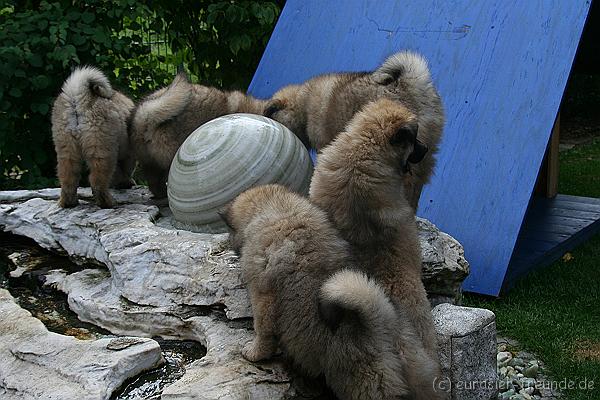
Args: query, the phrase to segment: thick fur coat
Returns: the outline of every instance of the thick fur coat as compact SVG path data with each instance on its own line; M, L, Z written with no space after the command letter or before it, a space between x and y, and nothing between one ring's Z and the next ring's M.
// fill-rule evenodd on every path
M437 365L426 353L407 316L411 311L395 307L379 285L363 273L345 267L351 266L348 246L329 222L326 214L306 199L278 185L268 185L254 188L239 195L223 215L230 228L232 247L241 254L241 263L250 294L253 309L256 338L243 349L243 355L252 362L271 357L280 345L288 357L306 374L313 377L324 375L327 383L339 398L347 400L396 399L434 399L439 398L433 387Z
M406 194L411 206L416 210L423 185L429 181L435 165L435 157L442 134L444 123L444 112L441 100L433 84L426 60L420 55L405 51L392 55L373 72L327 74L313 78L300 85L293 85L286 87L275 93L265 108L265 114L287 126L306 142L319 151L329 144L341 132L354 115L368 103L380 98L386 98L400 102L416 115L419 126L419 139L428 146L429 151L424 160L413 168L413 174L405 178Z
M113 207L114 201L108 189L110 185L117 188L129 188L133 183L131 177L136 164L131 150L127 133L127 119L134 106L133 102L123 94L113 89L107 77L96 68L86 66L75 69L62 86L61 92L54 103L52 113L52 135L57 157L57 172L61 187L61 196L59 202L60 207L72 207L78 204L77 189L81 173L82 162L85 161L90 171L89 180L97 204L101 207Z
M162 198L166 197L167 190L166 186L170 165L178 149L185 140L196 128L213 119L230 113L244 113L263 114L265 102L239 92L225 92L215 88L190 83L185 74L179 73L169 86L161 89L149 95L139 103L132 114L129 124L129 131L137 159L151 191L156 198Z
M310 200L325 211L343 238L349 242L354 256L360 268L382 285L386 292L401 309L410 310L409 318L428 352L432 358L437 358L437 344L429 304L421 278L422 258L414 212L405 198L403 179L425 155L426 147L416 139L420 128L417 117L400 103L386 99L371 102L354 116L346 128L321 154L315 170L310 189Z

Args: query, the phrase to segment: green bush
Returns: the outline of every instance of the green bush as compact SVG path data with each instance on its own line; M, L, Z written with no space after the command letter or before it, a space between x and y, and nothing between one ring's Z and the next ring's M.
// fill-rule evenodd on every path
M272 1L213 1L155 0L151 2L138 2L133 0L41 1L0 1L0 127L0 188L27 188L56 185L55 170L55 155L51 139L50 120L51 106L64 80L76 65L92 64L105 72L115 87L136 99L142 95L168 83L177 68L184 67L199 83L224 87L245 88L251 79L282 5ZM147 37L163 38L167 51L156 51L156 45L148 42Z
M54 97L59 93L62 83L77 64L92 64L105 71L117 87L126 88L136 81L139 88L150 89L157 85L148 76L153 60L148 47L142 45L141 37L134 33L126 34L136 20L148 14L149 9L135 1L113 1L89 0L84 3L67 1L51 2L42 1L34 6L17 2L0 10L0 121L0 188L19 188L57 184L54 177L55 156L51 140L49 116ZM113 72L121 70L118 76ZM140 62L145 59L146 66Z
M153 2L153 10L163 23L164 27L154 26L155 30L164 29L168 34L171 49L181 57L191 73L202 84L226 88L246 89L253 75L280 12L283 1L220 1L202 0L191 2L184 0L160 0Z

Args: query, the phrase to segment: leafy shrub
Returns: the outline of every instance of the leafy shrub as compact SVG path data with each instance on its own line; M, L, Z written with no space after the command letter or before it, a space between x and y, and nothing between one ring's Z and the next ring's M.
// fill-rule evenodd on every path
M154 25L155 30L163 29L168 33L171 49L181 55L183 61L202 84L227 88L246 89L254 73L284 2L268 1L224 1L202 0L191 2L184 0L159 0L153 2L153 10L164 24L163 28Z
M148 14L148 9L134 1L111 1L89 0L85 2L51 2L41 1L35 9L20 10L14 6L3 8L0 13L0 115L0 186L13 188L52 185L56 183L54 176L55 158L50 131L50 117L52 103L64 80L75 66L81 64L95 65L104 71L117 88L127 88L133 81L139 88L148 90L157 86L155 79L150 79L152 57L148 46L143 46L140 35L126 32L136 19ZM140 62L136 64L131 60L146 60L145 65ZM114 70L122 72L116 76ZM158 84L164 83L165 77Z
M176 67L185 67L197 81L211 86L245 88L251 79L280 10L280 5L272 1L215 1L155 0L151 2L140 2L133 0L88 0L84 2L65 0L4 2L0 2L0 127L0 188L25 188L56 185L55 170L55 155L51 139L50 120L51 106L63 82L76 65L92 64L105 72L115 87L136 98L169 82ZM149 35L167 38L168 52L159 55L145 39Z

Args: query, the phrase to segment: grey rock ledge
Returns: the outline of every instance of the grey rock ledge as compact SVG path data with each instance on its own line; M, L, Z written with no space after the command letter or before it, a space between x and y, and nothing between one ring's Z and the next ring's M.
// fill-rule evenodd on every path
M72 209L61 209L56 204L60 189L46 189L39 191L0 192L0 230L32 238L42 247L68 256L77 261L94 262L99 266L71 274L58 270L50 272L45 282L66 293L70 307L81 320L101 326L115 334L197 340L207 347L207 354L188 368L184 377L165 389L162 399L262 399L317 398L320 390L292 376L280 360L254 365L244 360L240 353L241 347L252 338L250 301L242 281L237 259L227 246L227 234L213 235L177 230L150 199L149 192L141 187L129 190L112 192L119 205L116 209L102 210L89 201L91 194L88 189L80 190L80 205ZM461 283L469 272L461 244L425 220L418 220L424 261L424 278L432 303L455 300L459 296ZM443 317L461 326L470 326L469 336L479 343L477 348L484 352L491 348L491 358L495 357L495 327L491 322L484 326L478 323L470 324L472 316L459 307L443 304L433 309L436 321ZM438 325L442 359L451 379L462 379L465 372L457 372L470 349L458 346L472 346L472 342L460 342L455 331L442 329L443 325ZM489 378L489 365L472 357L468 368L472 376ZM453 399L489 399L487 392L474 397L455 397L453 391ZM481 355L481 360L488 360L486 353ZM451 341L451 350L445 345Z

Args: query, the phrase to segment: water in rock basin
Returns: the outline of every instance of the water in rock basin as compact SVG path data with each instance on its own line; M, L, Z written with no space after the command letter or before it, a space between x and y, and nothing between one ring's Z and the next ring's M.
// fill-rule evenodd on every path
M162 391L165 387L182 377L185 373L185 366L205 355L205 350L199 343L192 341L183 341L165 340L154 338L159 342L165 362L161 367L144 373L124 383L121 389L115 392L111 398L114 400L125 400L144 399L149 400L160 399Z
M67 259L42 250L33 241L18 236L0 233L0 288L8 289L20 306L42 321L50 331L83 339L93 339L103 337L115 337L111 333L99 327L79 320L76 314L69 309L66 295L58 291L43 285L45 272L56 269L62 269L70 273L83 269L86 265L78 266ZM205 348L197 342L189 341L165 340L155 338L160 345L165 362L161 367L148 371L125 382L120 389L115 392L111 398L115 400L142 399L159 399L164 388L183 376L187 365L205 355ZM10 277L9 272L13 270L15 264L26 269L20 277ZM98 268L97 264L91 267Z

